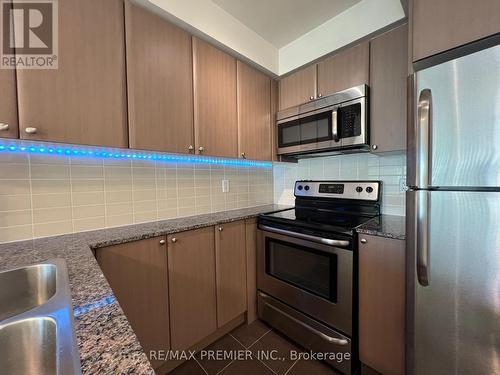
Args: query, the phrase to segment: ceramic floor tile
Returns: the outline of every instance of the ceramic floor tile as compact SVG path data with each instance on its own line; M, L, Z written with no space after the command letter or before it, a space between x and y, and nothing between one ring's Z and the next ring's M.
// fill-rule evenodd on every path
M220 375L275 375L271 370L267 368L264 364L256 359L251 359L245 360L238 360L233 362L220 373Z
M341 373L334 370L333 368L326 364L315 360L306 360L302 359L297 361L286 375L306 375L310 374L321 375L341 375Z
M250 349L254 355L274 371L277 375L284 375L290 367L294 364L295 360L292 353L293 352L297 353L302 352L302 349L295 345L290 341L272 330L250 347ZM271 353L273 357L265 357Z
M247 348L253 344L267 332L269 333L270 327L258 319L250 324L244 324L234 330L230 333L237 341Z
M209 375L215 375L227 366L231 361L231 359L221 359L222 357L218 358L219 355L229 357L229 353L245 350L243 346L239 343L230 335L226 335L214 343L198 353L196 357L201 365Z
M196 361L192 360L190 360L176 368L171 372L170 371L169 375L206 375L206 374Z

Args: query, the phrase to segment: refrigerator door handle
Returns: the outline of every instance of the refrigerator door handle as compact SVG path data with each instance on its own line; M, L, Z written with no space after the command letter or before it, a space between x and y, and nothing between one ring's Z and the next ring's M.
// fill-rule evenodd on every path
M431 193L428 191L420 190L416 192L416 208L415 212L416 218L416 231L415 235L416 249L417 276L419 284L425 287L429 285L430 277L430 265L429 242L429 208L430 202L429 198Z
M426 189L430 186L431 166L431 145L432 123L432 93L430 89L424 89L420 92L417 110L416 143L416 180L416 186L421 189Z

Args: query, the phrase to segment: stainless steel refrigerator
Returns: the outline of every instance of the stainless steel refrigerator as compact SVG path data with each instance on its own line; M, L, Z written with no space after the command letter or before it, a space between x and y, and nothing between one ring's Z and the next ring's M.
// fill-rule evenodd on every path
M472 374L500 374L500 44L418 72L414 76L414 121L409 122L408 145L407 238L407 373L419 375Z

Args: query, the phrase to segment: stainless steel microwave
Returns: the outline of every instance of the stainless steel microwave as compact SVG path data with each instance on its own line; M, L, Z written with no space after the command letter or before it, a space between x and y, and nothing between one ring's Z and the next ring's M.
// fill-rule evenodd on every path
M278 112L277 119L277 132L278 154L283 155L301 157L313 154L333 154L340 151L353 150L369 150L368 107L368 86L360 85L307 103Z

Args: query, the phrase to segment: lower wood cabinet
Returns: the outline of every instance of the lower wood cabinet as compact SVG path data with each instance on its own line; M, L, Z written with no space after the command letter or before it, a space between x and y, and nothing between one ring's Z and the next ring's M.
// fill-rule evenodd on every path
M213 226L201 229L184 232L168 236L168 269L169 291L171 335L171 346L173 350L185 350L212 333L217 329L216 285L215 266L214 231Z
M242 220L180 233L107 247L96 250L96 258L126 316L147 354L152 350L185 350L195 348L201 343L208 344L207 340L215 340L243 321L248 299L254 312L256 299L255 250L256 220ZM165 362L150 361L154 367L164 369ZM255 320L255 312L248 317L249 322ZM247 261L251 268L247 279Z
M385 375L395 375L404 374L405 370L405 241L366 235L360 235L359 252L359 356L362 363Z
M99 249L96 252L96 258L118 301L145 351L148 356L150 350L170 350L167 263L167 248L164 237L150 239L122 244ZM164 362L152 361L153 367L158 367Z
M247 310L246 289L246 257L245 234L245 221L239 221L221 225L215 226L216 264L217 306L217 326L220 327L242 314Z
M0 97L0 138L17 138L18 136L17 98L16 91L16 72L12 69L0 69L0 87L2 87L2 94Z

